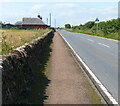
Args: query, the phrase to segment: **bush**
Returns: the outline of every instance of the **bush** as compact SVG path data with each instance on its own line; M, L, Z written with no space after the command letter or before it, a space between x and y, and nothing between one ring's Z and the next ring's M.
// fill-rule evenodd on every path
M85 25L73 26L71 30L70 29L66 29L73 32L79 32L83 33L81 32L94 35L99 36L110 38L114 39L118 39L119 41L120 38L117 33L119 33L120 27L120 23L119 25L120 18L116 19L113 19L105 22L103 21L104 22L99 22L98 25L98 32L96 29L96 25L97 25L94 21L90 21L84 24ZM65 28L69 28L67 27L71 24L65 24Z
M66 28L70 29L71 27L71 25L69 24L65 24L65 28Z
M53 27L48 27L48 29L52 29L55 33L55 28Z

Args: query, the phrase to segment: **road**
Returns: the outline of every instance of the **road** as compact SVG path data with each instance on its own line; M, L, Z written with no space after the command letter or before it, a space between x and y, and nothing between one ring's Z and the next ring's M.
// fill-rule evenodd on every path
M58 32L62 34L62 35L72 47L76 52L82 59L92 71L97 77L101 82L107 89L116 100L117 102L118 100L118 43L117 41L109 40L98 37L96 37L88 35L77 33L70 32L63 30L58 30Z

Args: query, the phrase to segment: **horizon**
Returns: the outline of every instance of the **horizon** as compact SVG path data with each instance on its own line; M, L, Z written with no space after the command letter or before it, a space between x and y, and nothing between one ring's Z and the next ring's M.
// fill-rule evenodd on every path
M84 24L89 21L96 21L94 20L98 17L100 21L107 21L113 19L117 19L118 17L118 2L73 2L35 2L1 2L0 0L0 8L2 15L1 13L0 21L7 23L15 24L18 21L22 21L22 18L25 17L29 17L36 18L39 13L43 18L43 21L46 25L47 21L47 17L48 19L48 24L49 22L49 15L51 12L52 16L52 25L54 28L55 21L56 19L56 27L64 27L65 24L70 24L74 26L77 25Z

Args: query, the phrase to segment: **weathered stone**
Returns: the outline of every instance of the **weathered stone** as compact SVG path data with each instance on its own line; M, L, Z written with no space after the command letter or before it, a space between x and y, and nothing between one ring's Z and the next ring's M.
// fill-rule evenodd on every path
M24 99L26 95L31 89L31 83L34 79L34 75L31 69L31 63L33 63L37 58L37 57L41 55L41 57L46 46L47 45L50 43L53 36L53 32L51 31L50 31L37 39L28 44L26 44L20 47L15 50L14 50L7 55L2 56L2 90L2 100L3 104L15 104L17 100L21 97L24 97Z

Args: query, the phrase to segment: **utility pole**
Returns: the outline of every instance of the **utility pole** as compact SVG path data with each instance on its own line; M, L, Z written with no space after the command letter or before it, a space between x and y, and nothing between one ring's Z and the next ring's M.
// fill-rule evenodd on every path
M51 12L50 14L50 28L51 26Z
M97 23L97 32L98 30L98 21Z
M56 23L56 19L54 20L55 22L54 24L55 24L54 26L55 26L56 29Z
M48 24L48 17L47 19L47 26Z

